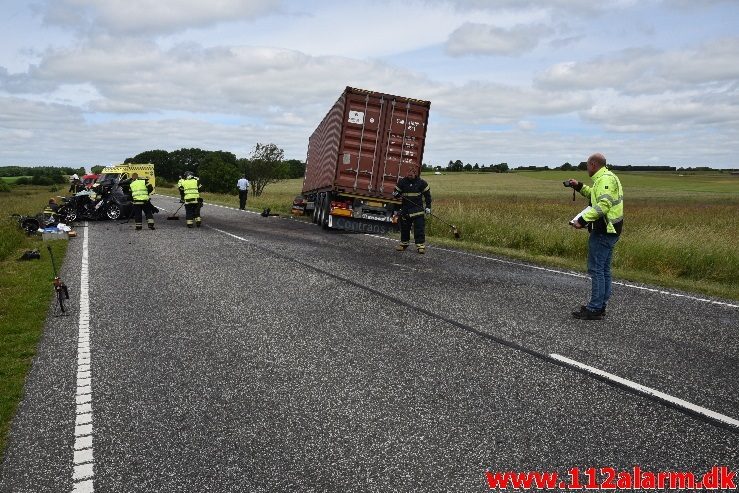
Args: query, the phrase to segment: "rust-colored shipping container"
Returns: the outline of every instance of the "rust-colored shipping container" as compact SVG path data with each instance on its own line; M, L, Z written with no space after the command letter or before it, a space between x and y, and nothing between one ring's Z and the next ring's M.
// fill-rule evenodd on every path
M325 227L367 232L386 232L394 222L393 212L400 203L391 196L396 183L411 168L418 170L422 163L430 106L430 102L421 100L347 87L309 139L305 176L302 191L306 213L312 213L313 220Z

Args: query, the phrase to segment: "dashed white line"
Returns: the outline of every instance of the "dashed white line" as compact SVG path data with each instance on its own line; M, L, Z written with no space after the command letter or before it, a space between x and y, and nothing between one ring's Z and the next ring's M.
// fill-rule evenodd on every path
M589 279L588 275L567 271L537 266L520 262L502 259L456 250L448 249L436 246L427 247L427 248L440 251L449 252L495 262L538 270L552 273L565 275L578 278ZM739 308L739 305L726 302L677 293L665 290L647 287L621 281L613 281L613 284L635 289L651 292L664 295L689 299L695 301L735 308ZM389 238L371 234L365 235L389 241L396 241Z
M74 432L75 438L73 454L72 493L94 493L93 417L92 412L92 383L90 367L89 279L89 236L90 228L85 228L82 246L82 255L80 281L80 297L79 324L77 354L77 386L75 398L76 408L75 427Z
M536 270L586 279L591 278L587 275L569 271L567 271L537 266L529 264L471 253L458 250L452 250L432 245L431 249L442 251L450 252L505 264L528 268ZM679 297L696 301L735 308L739 308L739 305L735 304L668 291L659 289L651 288L621 281L613 281L613 284L631 288L675 297ZM388 241L394 241L396 240L383 236L367 233L364 235ZM236 208L217 204L209 204L209 205L226 209L235 210L241 210ZM259 212L249 211L243 211L252 214L260 214Z
M536 357L546 361L554 361L571 368L575 368L602 379L633 390L637 393L668 404L676 408L706 417L710 420L739 429L739 420L730 417L697 405L684 400L595 368L555 353L548 354L526 348L518 344L514 344L495 338L498 342L515 349L524 351ZM240 241L251 242L245 238L216 228L210 227L209 228ZM470 331L470 328L458 323L445 319L446 321ZM472 329L472 331L479 334L478 330ZM433 316L431 312L426 312Z
M641 394L655 398L668 403L676 407L695 413L736 428L739 428L739 420L730 417L684 400L631 381L560 355L552 352L549 357L557 361L562 362L596 376L629 388Z

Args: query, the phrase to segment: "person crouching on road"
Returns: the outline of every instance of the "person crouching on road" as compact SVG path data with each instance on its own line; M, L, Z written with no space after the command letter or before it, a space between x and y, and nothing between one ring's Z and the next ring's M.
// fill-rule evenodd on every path
M44 208L43 213L45 224L50 226L59 222L59 213L58 215L59 206L54 198L50 198L46 207Z
M185 173L185 177L181 182L180 190L184 199L184 205L186 213L186 226L191 229L194 226L200 227L201 225L200 209L201 205L200 190L201 186L197 177L194 176L193 173L189 171Z
M396 247L396 251L404 251L409 246L411 225L413 229L414 240L419 254L425 254L425 214L431 214L431 199L430 188L427 182L419 177L418 170L411 167L406 173L405 177L399 180L393 193L394 198L402 197L400 217L400 223L401 243ZM422 201L425 200L425 210Z
M136 230L142 230L142 211L147 220L148 229L154 230L155 229L151 203L148 195L153 191L153 186L144 180L139 178L137 173L132 173L131 178L130 187L133 205L133 216Z
M615 174L606 168L606 158L598 152L589 157L587 163L588 175L593 179L593 186L589 187L573 179L569 179L569 185L585 197L590 199L590 207L575 221L570 223L576 230L587 226L590 233L588 248L588 271L591 276L592 284L591 298L588 304L581 306L579 310L572 313L575 319L596 320L603 318L612 291L611 280L611 264L613 251L622 231L624 215L623 202L623 191L620 181Z

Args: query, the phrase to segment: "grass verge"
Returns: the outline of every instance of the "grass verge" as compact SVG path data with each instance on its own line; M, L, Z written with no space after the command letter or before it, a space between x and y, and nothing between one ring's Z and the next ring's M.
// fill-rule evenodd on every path
M0 217L0 463L3 456L10 423L23 396L23 389L26 376L36 352L37 344L41 336L52 296L53 271L50 257L46 248L46 243L34 237L26 237L9 217ZM0 210L8 214L16 213L32 215L42 210L49 196L48 187L23 187L10 193L0 193ZM57 265L61 265L67 248L67 241L51 241L51 245ZM37 248L41 253L41 260L17 261L23 251Z

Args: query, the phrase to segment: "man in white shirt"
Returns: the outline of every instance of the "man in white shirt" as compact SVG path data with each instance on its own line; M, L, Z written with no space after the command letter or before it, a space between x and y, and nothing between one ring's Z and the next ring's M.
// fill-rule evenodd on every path
M239 191L240 210L244 210L246 204L249 186L249 182L244 174L242 178L237 181L237 187Z

